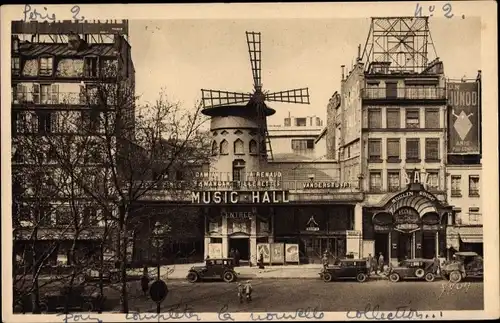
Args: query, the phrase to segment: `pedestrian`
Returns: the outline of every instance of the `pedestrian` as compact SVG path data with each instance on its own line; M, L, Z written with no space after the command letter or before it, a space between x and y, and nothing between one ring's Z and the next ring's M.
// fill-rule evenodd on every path
M240 253L238 249L236 249L234 255L235 259L235 263L237 267L240 265Z
M252 286L250 281L247 281L244 287L245 294L247 302L248 301L252 301Z
M381 274L383 271L384 261L384 257L382 253L380 251L378 261L378 269Z
M243 303L244 291L244 286L240 283L238 283L237 288L238 297L240 304Z
M259 269L264 269L264 256L262 251L260 254L258 263Z
M229 253L229 258L232 258L234 261L235 255L235 251L232 247Z
M329 260L326 251L323 255L322 259L322 263L325 270L328 268L329 264Z
M368 264L370 272L371 274L373 267L373 257L371 253L369 253L368 258Z
M144 265L143 269L143 273L141 277L141 285L142 291L144 296L147 296L147 293L149 289L149 278L148 269L147 265Z

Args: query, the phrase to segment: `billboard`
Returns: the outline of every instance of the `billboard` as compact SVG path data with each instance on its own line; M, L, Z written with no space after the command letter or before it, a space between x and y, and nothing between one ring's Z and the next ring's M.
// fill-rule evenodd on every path
M479 82L461 82L457 83L447 83L448 99L448 154L458 154L463 155L480 153L480 135L481 127Z

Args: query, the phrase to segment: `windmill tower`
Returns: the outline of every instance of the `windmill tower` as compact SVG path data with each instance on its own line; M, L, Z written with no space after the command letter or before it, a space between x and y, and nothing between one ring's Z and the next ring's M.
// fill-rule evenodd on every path
M308 88L301 88L270 93L262 90L261 73L261 32L246 32L247 41L253 78L253 93L244 93L202 89L202 95L203 113L211 117L211 131L213 136L212 147L212 154L218 156L213 166L220 172L230 169L234 170L235 160L243 160L247 171L259 171L260 166L273 159L272 149L267 131L267 117L274 114L275 110L267 106L265 101L274 102L309 104L309 97ZM243 151L239 148L243 143ZM230 148L226 151L226 145Z

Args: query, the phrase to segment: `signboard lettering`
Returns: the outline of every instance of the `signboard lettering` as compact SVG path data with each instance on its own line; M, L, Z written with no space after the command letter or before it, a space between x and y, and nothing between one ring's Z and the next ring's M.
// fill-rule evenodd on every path
M319 182L309 181L311 182L304 183L303 189L337 189L350 188L351 186L349 182L341 182L343 183L337 182Z
M258 204L261 203L289 203L288 196L288 191L250 191L246 192L228 191L196 191L191 193L192 204L236 204L241 202ZM244 194L242 193L249 194L248 198L242 201L240 194Z
M307 223L306 231L319 231L319 226L317 222L315 221L314 216L311 216Z
M459 83L448 83L448 104L449 108L448 117L449 125L448 130L449 142L449 152L453 154L478 154L480 151L479 133L480 129L479 106L480 102L479 93L479 82L461 82Z

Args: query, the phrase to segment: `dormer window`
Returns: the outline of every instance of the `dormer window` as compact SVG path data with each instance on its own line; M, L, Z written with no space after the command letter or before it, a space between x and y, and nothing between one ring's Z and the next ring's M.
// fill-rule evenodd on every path
M97 77L98 73L98 62L97 57L86 57L84 61L84 73L85 77Z
M39 59L39 75L42 76L51 76L53 72L53 57L42 57L40 58Z

